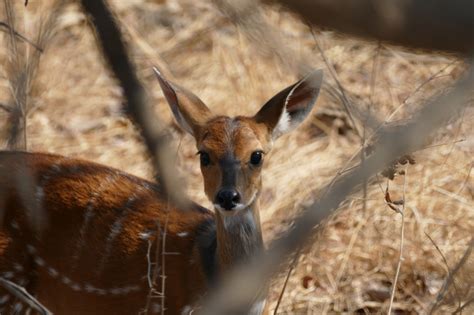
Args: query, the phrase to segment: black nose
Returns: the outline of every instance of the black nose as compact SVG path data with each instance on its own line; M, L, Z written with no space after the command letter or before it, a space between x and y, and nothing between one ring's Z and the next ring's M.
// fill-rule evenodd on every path
M218 204L224 209L227 210L232 210L240 201L240 194L234 189L228 189L224 188L219 191L216 196L215 201Z

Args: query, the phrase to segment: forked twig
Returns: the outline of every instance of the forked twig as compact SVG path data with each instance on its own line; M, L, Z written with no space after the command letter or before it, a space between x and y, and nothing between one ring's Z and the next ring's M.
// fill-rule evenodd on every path
M459 307L453 312L453 315L455 315L461 313L462 315L462 311L468 306L473 303L474 303L474 298L473 298L469 300Z
M52 315L53 313L51 312L30 294L26 290L26 289L17 284L10 281L4 278L0 277L0 285L4 288L11 294L15 296L30 307L32 308L40 314L45 315Z
M29 44L42 53L44 52L44 49L39 46L38 45L27 38L13 29L11 26L4 22L0 21L0 26L6 28L7 30L1 30L6 32L11 32L17 37L25 42Z

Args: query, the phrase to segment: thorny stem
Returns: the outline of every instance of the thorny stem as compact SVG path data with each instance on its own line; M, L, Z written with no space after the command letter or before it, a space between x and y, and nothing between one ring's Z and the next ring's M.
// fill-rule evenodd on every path
M165 299L166 277L165 267L166 257L166 251L165 244L166 246L167 227L169 219L169 209L167 209L167 211L162 240L162 251L161 255L162 265L161 272L162 270L161 277L161 315L165 315ZM169 207L169 203L168 201L168 205Z

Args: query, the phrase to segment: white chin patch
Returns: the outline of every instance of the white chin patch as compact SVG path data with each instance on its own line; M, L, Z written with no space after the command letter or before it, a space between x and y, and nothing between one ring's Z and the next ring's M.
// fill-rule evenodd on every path
M223 208L218 204L213 204L215 208L216 209L221 212L227 215L233 215L237 212L246 208L248 206L240 203L233 208L229 210Z

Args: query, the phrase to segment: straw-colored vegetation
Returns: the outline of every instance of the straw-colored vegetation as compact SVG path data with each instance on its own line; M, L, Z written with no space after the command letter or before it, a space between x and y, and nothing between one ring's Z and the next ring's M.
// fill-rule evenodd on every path
M392 200L400 200L405 194L403 257L392 309L398 313L425 313L429 311L447 275L465 252L474 231L474 187L472 177L474 146L474 110L469 106L461 116L436 133L424 149L414 155L416 163L399 167L406 172L390 182L381 175L369 183L365 199L361 192L345 202L337 214L322 227L321 232L301 257L292 273L279 310L279 314L363 313L387 312L400 249L401 215L386 205L385 194L387 187ZM196 150L191 137L178 130L151 70L152 65L158 65L173 80L195 92L217 113L236 114L252 114L273 94L297 79L296 73L246 37L244 31L238 29L208 2L187 0L116 0L111 2L118 17L140 75L152 98L154 108L173 131L180 174L186 181L189 194L197 201L209 207L203 192ZM147 178L152 178L152 169L137 132L121 111L121 93L106 68L84 16L76 4L66 5L46 50L41 57L38 74L32 87L27 125L28 150L52 152L92 160ZM411 117L422 101L447 89L463 71L463 62L447 55L410 51L395 47L348 38L327 30L317 30L316 37L345 89L351 93L362 111L367 109L381 121L397 122ZM352 165L361 158L357 155L352 164L346 163L360 149L361 141L349 124L343 108L324 92L314 112L303 127L278 140L265 168L262 213L265 239L270 240L289 227L301 204L315 197L345 165ZM265 17L296 55L308 55L314 68L327 68L307 27L285 11L265 8ZM455 311L461 303L473 298L474 266L472 256L455 278L455 284L437 312ZM50 1L31 0L25 9L19 0L16 7L18 30L33 40L36 36L41 19L49 10ZM11 96L10 73L6 64L12 57L6 48L8 37L5 33L0 41L0 103L7 103ZM273 282L270 294L270 305L275 306L284 278L284 273ZM0 108L0 130L5 136L7 113ZM18 43L20 47L32 52L34 48Z

